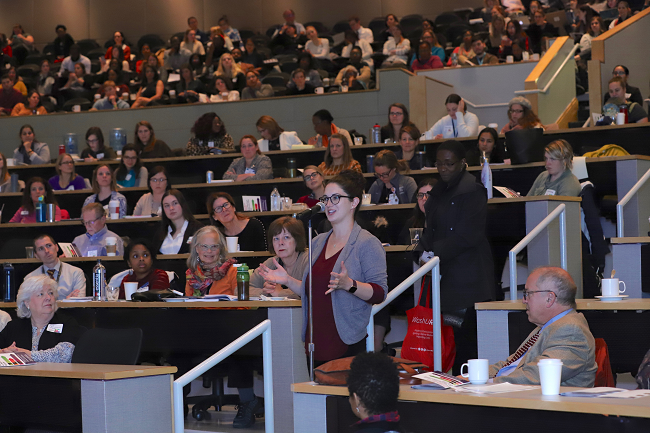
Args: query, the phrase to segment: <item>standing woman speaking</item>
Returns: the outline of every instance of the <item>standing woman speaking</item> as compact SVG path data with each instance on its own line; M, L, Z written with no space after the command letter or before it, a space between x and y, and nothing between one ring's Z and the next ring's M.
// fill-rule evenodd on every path
M341 173L330 180L325 188L325 195L320 199L326 205L326 215L333 229L316 237L312 242L313 256L312 295L315 353L314 351L315 366L337 358L352 356L365 351L366 328L369 322L372 305L384 301L387 291L387 272L385 252L379 240L356 223L355 216L359 208L365 182L362 174L349 170ZM259 273L267 282L285 285L302 298L303 324L302 338L307 349L309 291L308 282L309 267L305 269L302 280L296 279L288 275L286 270L275 260L276 269L272 270L261 263Z

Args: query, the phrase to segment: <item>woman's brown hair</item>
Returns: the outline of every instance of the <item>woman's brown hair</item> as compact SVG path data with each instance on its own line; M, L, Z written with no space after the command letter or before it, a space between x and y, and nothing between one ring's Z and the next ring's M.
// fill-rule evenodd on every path
M144 120L137 123L135 127L135 135L134 144L138 145L139 144L142 148L141 152L148 152L153 151L156 141L154 130L150 122ZM146 144L141 141L138 135L138 131L140 126L145 126L150 132L150 138L149 143Z
M210 216L209 218L212 225L219 227L223 225L213 217L215 212L213 207L214 203L218 198L222 198L226 199L229 204L235 209L235 215L239 220L247 219L241 212L237 212L235 204L233 197L229 194L225 192L213 192L208 198L206 204L207 211Z
M342 142L344 149L343 162L343 166L346 167L353 161L353 157L350 149L350 145L347 139L344 135L336 133L330 136L329 141L329 145L326 149L324 157L324 161L327 168L331 167L333 163L333 159L330 153L331 139L338 139Z
M279 125L275 119L268 115L264 115L259 118L256 123L256 127L266 129L272 137L277 138L284 131Z
M295 218L288 216L284 216L273 221L269 226L268 235L271 240L269 243L269 252L275 255L276 253L274 249L272 239L286 229L289 234L294 238L296 245L296 253L304 252L307 248L305 229L302 222Z
M385 149L380 151L375 155L373 163L375 167L380 166L386 167L390 170L395 169L398 173L407 172L409 171L409 167L405 160L398 160L395 154L391 150Z
M110 187L111 191L117 191L116 177L111 167L107 164L102 164L97 166L93 172L92 179L92 189L95 194L99 194L100 190L99 185L97 181L97 177L99 170L103 167L107 167L111 175L111 183Z

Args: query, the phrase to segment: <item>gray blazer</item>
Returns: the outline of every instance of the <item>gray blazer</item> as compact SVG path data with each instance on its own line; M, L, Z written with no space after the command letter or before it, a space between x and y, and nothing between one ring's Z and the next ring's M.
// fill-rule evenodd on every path
M563 363L561 381L561 386L588 387L593 387L597 368L595 360L595 341L591 333L587 322L583 315L574 310L544 328L536 342L528 351L512 373L508 376L494 377L494 383L506 382L518 384L539 385L540 381L537 363L540 359L547 358L561 359ZM489 366L489 377L495 376L507 360ZM524 343L541 328L537 327L526 339Z
M412 177L402 175L398 172L390 183L396 187L395 188L400 204L412 203L413 197L417 189L417 185L415 181ZM373 204L377 204L381 195L385 183L380 179L378 179L370 186L369 193L371 196L371 201Z
M21 163L38 165L39 164L50 164L50 150L47 144L39 142L34 141L32 144L32 149L34 153L29 157L29 162L25 160L24 154L20 152L20 146L14 150L14 156L16 164L23 164Z
M251 164L251 168L255 170L255 175L247 178L244 180L256 180L273 179L273 172L271 160L268 156L257 154L254 158ZM246 161L244 157L241 157L234 160L224 174L222 179L236 179L237 175L244 174L246 169Z
M378 239L355 223L347 243L341 252L333 268L333 272L341 273L341 262L345 262L349 277L359 282L377 284L383 288L385 295L387 291L387 269L385 251ZM344 343L351 345L361 341L366 335L366 328L368 324L371 310L371 304L343 290L336 290L331 293L335 323L339 336ZM305 268L300 293L302 303L303 319L302 340L305 341L308 318L308 294L305 294L305 284L308 278L309 267ZM312 263L316 261L325 246L332 230L319 235L312 241L313 254Z

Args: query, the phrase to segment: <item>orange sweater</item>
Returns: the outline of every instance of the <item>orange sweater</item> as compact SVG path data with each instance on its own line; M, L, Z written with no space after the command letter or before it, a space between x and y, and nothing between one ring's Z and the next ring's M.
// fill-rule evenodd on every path
M225 277L218 281L213 282L208 294L222 294L235 295L237 283L236 279L237 271L237 267L231 266L227 273ZM185 293L186 296L193 296L193 290L190 286L188 281L186 284Z

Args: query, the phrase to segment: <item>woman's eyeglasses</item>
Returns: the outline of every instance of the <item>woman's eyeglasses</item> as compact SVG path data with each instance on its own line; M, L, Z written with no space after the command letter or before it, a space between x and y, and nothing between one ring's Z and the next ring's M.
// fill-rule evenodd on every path
M227 202L220 206L218 206L213 209L215 213L221 213L223 210L228 209L232 206L229 202Z
M341 198L346 198L351 199L355 198L350 196L344 195L334 194L330 196L329 197L324 195L325 196L320 197L319 201L324 204L327 205L328 201L331 201L332 205L337 205L340 201Z
M321 174L317 172L315 172L310 175L304 175L303 178L305 182L316 179L316 175L317 176Z
M154 184L166 182L168 180L165 178L152 178L151 180Z
M417 193L416 195L416 199L418 200L427 199L428 197L428 193Z
M206 252L208 251L215 252L220 248L220 246L215 244L211 245L203 244L198 244L197 247L200 250Z

